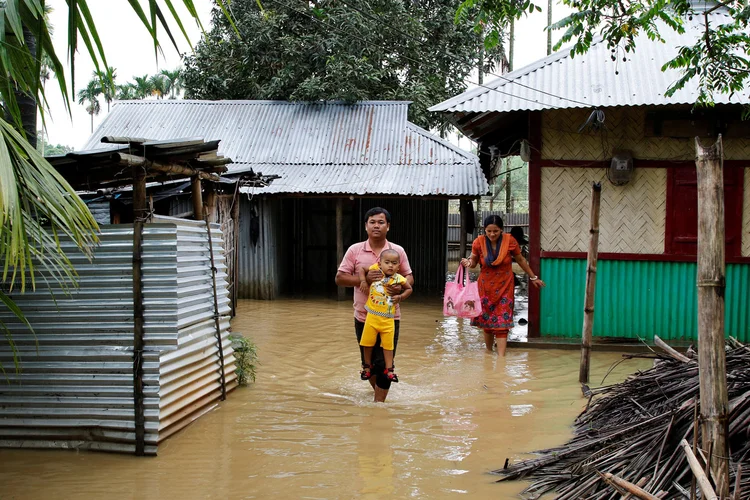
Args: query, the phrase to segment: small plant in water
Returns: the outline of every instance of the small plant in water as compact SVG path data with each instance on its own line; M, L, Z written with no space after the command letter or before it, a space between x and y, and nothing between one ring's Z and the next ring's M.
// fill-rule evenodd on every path
M230 337L236 360L236 368L235 372L238 378L238 384L245 387L249 381L256 382L256 370L258 362L257 355L257 347L251 340L241 335L232 335Z

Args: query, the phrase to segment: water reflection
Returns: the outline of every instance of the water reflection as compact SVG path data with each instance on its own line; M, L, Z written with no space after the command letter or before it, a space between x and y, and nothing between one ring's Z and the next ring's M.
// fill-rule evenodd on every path
M140 459L128 456L52 451L0 450L2 498L173 498L265 498L281 495L285 498L365 498L384 497L444 498L466 495L476 498L514 498L524 484L496 484L489 471L502 467L506 457L516 461L527 451L559 445L570 436L569 425L584 405L577 382L578 352L510 349L505 359L485 352L481 333L464 320L443 317L440 302L407 302L396 360L402 382L395 385L385 405L373 404L370 386L358 379L358 354L352 326L351 305L346 303L287 300L271 302L242 302L234 330L250 333L258 345L262 361L257 384L236 391L217 408L162 445L156 458ZM596 352L592 360L592 380L599 380L619 355ZM645 360L620 364L608 383L646 365ZM302 324L296 318L310 319Z

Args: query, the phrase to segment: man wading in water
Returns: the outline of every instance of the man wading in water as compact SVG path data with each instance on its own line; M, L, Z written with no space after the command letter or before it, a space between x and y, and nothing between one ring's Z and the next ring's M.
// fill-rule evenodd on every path
M365 308L368 296L360 290L359 268L368 269L379 260L381 252L386 249L396 250L400 258L400 274L405 277L408 283L413 286L414 280L407 256L402 247L387 241L386 237L390 226L391 217L388 211L378 206L369 210L365 215L365 227L368 237L366 241L352 245L347 251L338 269L335 280L338 286L354 288L354 322L356 338L359 345L367 315ZM384 402L392 383L387 374L379 337L372 351L372 372L374 376L368 379L374 390L374 402ZM395 305L394 346L393 353L394 359L399 336L400 312L398 304ZM383 278L383 274L377 270L369 270L366 276L368 285ZM387 286L387 292L391 295L399 295L402 291L402 286ZM364 366L364 351L360 345L361 362Z

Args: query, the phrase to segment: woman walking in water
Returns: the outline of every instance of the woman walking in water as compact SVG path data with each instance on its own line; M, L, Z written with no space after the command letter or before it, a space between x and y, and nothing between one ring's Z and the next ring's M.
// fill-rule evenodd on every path
M482 314L472 320L472 325L483 329L486 349L491 352L496 339L499 355L505 356L508 332L514 325L514 276L512 270L512 261L515 260L529 277L529 283L539 288L546 286L544 282L536 276L523 256L517 241L509 234L503 234L503 219L497 215L490 215L484 221L484 234L475 239L472 245L472 253L470 257L461 259L461 264L469 269L481 264L481 270L477 281L482 305Z

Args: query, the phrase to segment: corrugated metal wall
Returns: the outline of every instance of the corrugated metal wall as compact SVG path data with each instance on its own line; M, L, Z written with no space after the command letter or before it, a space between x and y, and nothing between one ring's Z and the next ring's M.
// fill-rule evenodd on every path
M104 225L92 262L76 251L71 243L63 243L79 275L79 285L64 296L55 280L37 280L37 290L13 297L34 328L35 336L6 309L0 308L0 318L10 329L20 355L21 373L13 372L13 355L7 342L0 342L0 361L7 371L8 383L0 383L0 447L75 448L133 453L135 448L133 382L132 225ZM163 218L159 223L145 225L143 267L145 322L144 383L147 454L155 454L157 443L211 408L218 397L219 367L213 317L213 296L207 237L204 223ZM217 261L222 334L225 356L225 373L230 389L235 386L234 359L228 338L229 312L219 227L215 226L214 242Z
M216 337L211 259L205 222L155 216L155 222L175 235L176 267L169 266L169 279L151 282L144 277L144 296L148 299L151 292L149 285L162 287L171 285L172 299L177 304L176 332L170 324L168 333L170 340L176 336L176 347L162 351L159 361L159 443L213 408L221 393L219 353ZM220 325L224 363L224 374L228 392L236 387L235 360L229 337L231 306L229 298L227 269L221 229L219 224L211 224L211 235L213 246ZM144 261L144 265L156 268L159 264Z
M276 299L280 293L282 284L286 277L286 270L292 262L284 260L284 233L293 230L283 225L281 203L280 198L255 198L251 200L241 196L238 265L238 298L266 299ZM258 236L257 244L252 244L251 233L251 226L253 226L253 218L257 218Z
M689 263L603 260L598 262L594 331L594 336L607 337L644 338L651 341L655 334L666 340L697 340L697 316L696 263ZM541 292L541 331L543 336L578 338L581 334L583 319L583 302L585 290L586 261L578 259L542 259L540 275L548 286ZM746 342L750 341L750 297L746 286L750 281L750 264L728 264L727 269L726 312L726 333Z

